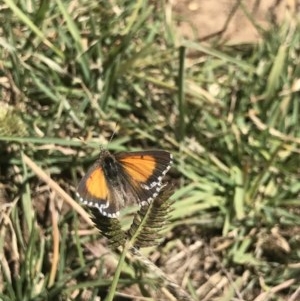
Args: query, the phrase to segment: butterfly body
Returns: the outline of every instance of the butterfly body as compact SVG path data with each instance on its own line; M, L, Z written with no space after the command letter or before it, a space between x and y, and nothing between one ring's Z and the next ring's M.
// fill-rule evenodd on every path
M158 150L134 152L123 152L113 155L106 150L102 150L99 158L90 168L79 184L77 190L77 195L80 201L89 206L97 207L103 215L110 217L117 217L121 208L128 204L136 203L144 205L152 201L158 194L162 186L162 179L169 169L172 162L172 155L166 151Z

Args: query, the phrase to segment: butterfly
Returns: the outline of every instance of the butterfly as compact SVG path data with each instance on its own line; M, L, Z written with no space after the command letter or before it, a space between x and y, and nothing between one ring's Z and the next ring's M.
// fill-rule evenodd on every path
M82 203L91 207L97 207L102 215L112 218L116 218L119 214L120 209L127 205L135 202L142 206L148 204L157 197L162 186L162 180L171 166L173 159L172 154L166 151L160 150L154 150L130 152L121 152L114 155L107 150L101 150L99 158L88 170L84 177L80 180L77 190L77 196Z

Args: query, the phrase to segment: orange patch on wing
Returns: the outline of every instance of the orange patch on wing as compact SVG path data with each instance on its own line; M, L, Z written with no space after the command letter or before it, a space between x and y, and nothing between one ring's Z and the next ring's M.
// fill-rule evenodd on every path
M156 161L154 157L152 156L147 155L143 156L129 156L131 157L121 159L120 162L127 173L135 180L139 182L145 182L152 176L156 166Z
M105 179L104 174L101 168L98 168L91 172L91 173L86 181L86 188L89 194L94 198L103 199L107 199L108 194L108 190Z

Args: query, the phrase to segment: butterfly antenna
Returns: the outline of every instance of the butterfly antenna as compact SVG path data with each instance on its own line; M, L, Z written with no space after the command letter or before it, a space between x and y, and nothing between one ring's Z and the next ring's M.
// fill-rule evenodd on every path
M117 131L118 123L116 123L114 130L112 134L108 143L109 144L111 142Z
M115 127L111 136L106 146L106 149L108 149L108 146L111 142L117 132L118 122L117 124L116 122Z

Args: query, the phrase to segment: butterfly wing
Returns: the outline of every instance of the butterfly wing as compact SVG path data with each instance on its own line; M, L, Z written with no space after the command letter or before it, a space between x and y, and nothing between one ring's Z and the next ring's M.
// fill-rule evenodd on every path
M161 181L169 169L172 163L172 156L169 152L158 150L154 150L150 151L128 152L119 153L115 155L116 161L122 166L124 177L127 182L128 189L139 204L148 203L156 197L161 188Z
M77 195L80 201L84 204L91 207L97 207L102 214L109 217L117 217L120 209L120 202L116 198L117 196L113 193L113 189L111 189L110 185L106 179L101 165L98 161L93 165L92 165L86 174L79 183L77 190Z

